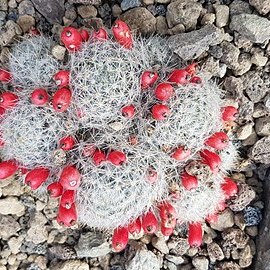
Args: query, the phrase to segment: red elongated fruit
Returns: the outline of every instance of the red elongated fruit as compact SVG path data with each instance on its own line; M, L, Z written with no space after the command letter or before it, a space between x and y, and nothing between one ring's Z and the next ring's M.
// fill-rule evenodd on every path
M70 72L69 70L61 70L57 72L53 77L53 79L58 87L62 88L63 87L67 87L69 86Z
M112 27L112 31L115 38L118 43L122 46L128 49L131 49L133 46L133 42L131 32L128 26L125 22L118 19L119 20L116 20Z
M189 82L192 83L197 84L201 84L202 83L202 79L200 77L196 76L195 76L191 78Z
M176 211L174 207L168 202L164 202L162 203L158 206L160 218L163 220L164 219L171 219L176 217Z
M152 115L154 119L159 120L163 120L167 118L170 113L170 110L167 105L159 104L157 104L153 106L151 112L152 110Z
M56 91L53 97L53 107L56 112L63 112L67 110L67 109L70 105L72 96L71 91L67 88L61 88Z
M126 163L127 158L125 154L126 153L124 153L120 151L112 151L108 154L107 159L109 161L116 166L122 165L125 161Z
M33 36L40 36L41 34L39 30L37 28L31 27L30 31L29 29L29 34L31 34Z
M145 233L148 234L152 234L156 232L158 227L158 221L156 217L153 213L153 212L150 211L148 212L142 216L142 227Z
M62 149L66 151L73 149L74 146L76 142L74 137L70 135L71 136L67 136L63 138L59 141L60 147Z
M172 97L174 92L174 89L171 84L167 83L161 83L156 87L155 92L155 97L160 100L162 101L166 101Z
M188 242L191 247L200 247L202 243L203 232L201 223L197 222L193 223L191 223L189 224L188 233Z
M91 35L91 39L94 41L103 41L108 40L108 35L107 31L103 28L99 28L98 30L94 30Z
M89 32L85 29L81 29L80 32L82 39L84 42L88 41L90 37Z
M103 151L99 150L96 150L93 155L92 160L94 164L94 165L99 166L102 162L106 161L106 155Z
M81 175L77 168L75 166L69 165L62 170L62 171L59 182L63 187L64 189L71 190L75 190L79 187L81 179Z
M58 182L54 182L50 184L47 188L47 190L51 198L56 198L61 196L63 192L63 188L61 184Z
M226 177L225 176L224 181L221 185L221 187L225 196L225 199L229 199L231 197L236 195L238 191L238 187L236 183L233 181L234 180L228 177Z
M182 185L183 185L185 189L189 190L196 189L198 186L198 181L197 177L190 175L186 172L183 172L181 175L181 179Z
M168 228L164 226L161 226L161 232L164 236L168 236L172 235L174 228Z
M3 83L8 83L12 80L12 76L10 72L6 70L0 68L0 81Z
M5 109L10 109L17 105L18 100L18 96L15 94L11 92L5 92L0 95L0 107L4 108Z
M48 168L39 167L41 168L36 168L28 172L25 178L25 184L30 186L32 190L35 190L39 188L49 177L50 172Z
M174 83L178 84L179 85L187 84L190 76L188 72L186 70L182 69L177 69L173 71L169 76L169 77L168 81Z
M219 172L219 169L221 164L221 160L219 156L219 155L214 152L209 151L209 150L206 149L202 151L201 150L200 155L203 160L203 163L207 164L210 168L213 173L215 174Z
M128 230L130 234L135 235L140 233L142 228L141 222L140 218L137 218L135 221L131 222L128 226Z
M0 180L4 180L15 174L18 168L17 164L12 160L8 160L0 163Z
M129 238L128 233L128 229L125 227L119 227L114 230L112 238L112 247L115 252L119 252L125 249L125 248L128 243Z
M65 208L70 209L73 204L75 201L75 191L73 190L65 190L61 197L60 201L60 205Z
M75 225L75 224L77 220L77 212L76 208L75 203L68 209L60 205L58 210L57 221L61 226L65 226L69 227Z
M144 71L141 76L141 88L144 90L149 88L152 87L159 78L159 76L157 72L149 71Z
M134 117L136 110L134 106L135 105L129 105L122 108L122 115L127 118L132 119Z
M76 28L72 27L65 27L62 32L61 35L61 40L64 44L68 50L73 51L78 51L81 46L83 41L82 37L80 33Z
M216 223L218 220L218 214L217 213L213 213L213 214L207 216L205 219L208 223Z
M152 184L156 182L158 177L157 173L154 168L150 167L151 168L148 168L146 177L148 182Z
M173 158L179 161L183 161L187 159L191 154L191 150L184 146L181 146L177 148L171 156Z
M35 89L32 93L31 96L31 100L32 104L36 105L37 106L43 106L47 104L49 100L49 96L46 90L41 88L37 88L39 89Z
M227 134L224 132L217 132L215 133L205 141L205 143L208 147L209 146L218 150L222 150L227 147L229 142L229 138Z
M84 146L82 151L82 155L85 157L89 157L93 156L93 155L96 150L96 146L93 144L88 144Z
M198 64L197 63L193 63L189 65L184 69L188 72L188 73L190 76L194 76L196 72L196 68Z
M238 112L237 108L236 108L233 106L225 106L227 107L222 107L221 111L222 113L222 120L225 121L235 121L235 120L237 117Z

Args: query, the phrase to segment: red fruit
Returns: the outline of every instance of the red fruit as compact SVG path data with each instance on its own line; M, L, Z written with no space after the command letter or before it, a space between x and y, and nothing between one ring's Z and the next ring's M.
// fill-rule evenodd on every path
M208 223L216 223L218 220L218 214L214 213L212 214L207 216L205 219Z
M87 145L86 145L83 147L82 154L84 157L89 157L93 156L93 155L96 150L96 146L93 144L89 144Z
M94 164L94 165L99 166L102 162L106 161L106 155L103 151L99 150L96 150L93 155L92 160Z
M224 181L221 185L221 187L225 196L225 199L228 199L233 196L237 194L238 190L238 188L237 184L233 181L234 180L228 177L226 177L225 176Z
M66 88L61 88L56 91L53 97L53 107L56 112L62 112L66 111L69 106L71 102L71 99L72 95L70 90Z
M0 107L4 108L5 109L10 109L14 107L15 106L16 106L18 100L18 96L15 94L11 92L5 92L0 95Z
M30 186L32 190L36 190L37 189L49 178L50 172L48 168L39 167L41 168L36 168L28 172L25 178L25 184Z
M161 104L157 104L152 107L152 115L154 119L158 120L162 120L166 119L170 112L170 108L169 110L168 106Z
M115 38L118 43L124 47L128 49L131 49L133 45L133 42L130 29L126 23L118 19L119 20L116 20L112 27L112 31Z
M168 202L164 202L160 204L158 208L159 208L159 214L161 219L163 220L172 219L176 217L176 212L174 207Z
M76 51L80 48L83 41L83 39L79 31L73 27L65 27L62 32L61 35L61 40L64 44L68 50L72 51Z
M180 146L180 148L179 146L171 156L173 158L179 161L182 161L186 159L190 156L191 152L191 150L190 150L184 146Z
M153 213L154 212L149 211L144 215L142 217L142 227L145 233L148 234L152 234L157 231L158 225L158 221L156 217Z
M182 69L176 69L178 70L174 70L169 76L168 82L169 81L173 83L175 83L179 85L187 84L188 82L188 80L190 76L188 72L186 70Z
M155 168L150 167L149 169L148 167L147 174L147 181L152 184L156 182L158 177L157 172L153 169Z
M119 227L114 230L112 238L112 247L115 252L119 252L123 250L126 246L128 242L129 238L128 233L128 229L126 228Z
M161 233L165 236L170 236L173 232L174 228L169 228L162 226L161 227Z
M229 138L227 134L223 132L217 132L215 133L205 141L205 143L206 145L216 149L218 150L222 150L227 147L229 142Z
M144 71L141 76L141 87L142 89L146 89L152 87L157 80L158 80L159 76L157 72L148 71Z
M62 185L58 182L54 182L50 184L47 188L49 194L51 198L56 198L62 195L63 191L63 189Z
M122 115L127 118L132 119L134 117L136 109L135 108L133 105L129 105L122 108Z
M71 190L75 190L79 187L81 179L81 175L77 168L75 166L69 165L62 170L62 171L59 182L63 187L64 189Z
M200 77L196 76L195 76L191 78L189 82L192 83L197 84L201 84L202 83L202 79Z
M0 68L0 81L3 83L8 83L12 80L12 76L10 72L6 70Z
M167 83L161 83L156 87L155 92L155 94L156 98L162 101L166 101L171 98L174 92L174 89L171 84Z
M43 106L47 104L49 100L49 96L46 90L41 88L37 88L39 89L36 89L32 92L31 97L31 102L35 105L39 106Z
M15 174L18 168L18 167L15 162L16 161L9 160L8 161L4 161L0 163L0 180L6 180L4 179L8 178L14 174Z
M183 172L181 175L181 179L182 185L183 185L185 189L189 190L196 189L198 186L198 181L197 177L190 175L186 172Z
M73 190L66 190L62 195L60 201L60 205L65 208L70 209L72 205L75 201L75 191Z
M29 34L30 34L34 36L40 36L41 34L39 30L37 28L31 27L30 31L29 29Z
M197 222L193 223L191 223L189 224L188 233L188 242L191 247L200 247L202 243L203 232L201 223Z
M116 166L122 165L125 161L126 163L127 158L125 154L126 153L124 153L120 151L112 151L108 154L107 159L109 161Z
M59 141L60 147L61 149L66 151L70 150L74 147L75 143L76 142L74 137L72 136L68 136L63 138Z
M67 87L69 86L70 72L69 70L61 70L57 72L53 77L53 79L58 87Z
M107 31L103 28L100 28L96 31L95 29L92 33L91 38L93 41L101 41L108 40L108 35Z
M237 108L236 108L232 106L226 106L221 109L222 115L222 120L225 121L234 121L237 117L238 112Z
M202 158L204 163L208 165L214 174L218 173L221 164L221 160L219 156L219 155L214 152L209 151L209 150L206 149L200 152L201 159Z
M6 109L5 109L2 107L0 107L0 117L1 117L6 113Z
M197 63L193 63L189 65L184 69L188 72L188 73L190 76L194 76L196 71L196 68L198 64Z
M84 42L88 41L90 37L89 32L85 29L81 29L80 32L82 39Z
M128 229L129 233L133 235L135 234L135 235L140 233L142 228L141 222L140 218L137 218L136 220L132 222L128 225Z
M59 208L57 217L57 221L60 225L69 227L75 225L75 224L77 220L77 212L75 204L71 204L73 205L68 209L60 205Z

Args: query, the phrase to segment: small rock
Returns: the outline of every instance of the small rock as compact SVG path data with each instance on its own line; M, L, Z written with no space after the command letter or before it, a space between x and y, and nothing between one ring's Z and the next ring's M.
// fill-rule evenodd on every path
M25 212L25 206L19 201L17 197L13 197L12 196L1 199L0 200L0 214L5 215L11 214L13 215L22 216Z
M266 65L267 61L268 61L268 57L261 55L263 54L256 53L252 55L251 59L251 63L255 64L256 65L261 67Z
M169 253L169 249L165 240L163 237L153 237L152 240L152 244L153 246L164 254L168 254Z
M210 78L214 76L217 76L220 70L219 65L219 60L215 60L214 57L208 57L205 62L201 65L201 71L206 74Z
M244 215L242 213L238 213L236 214L235 214L234 218L234 222L236 226L237 226L242 230L244 230L246 226L246 221L245 223Z
M180 33L184 33L185 31L185 26L183 24L179 24L177 25L172 28L168 30L168 33L171 35L175 35Z
M241 270L240 266L235 262L231 261L226 261L218 263L215 267L215 270Z
M215 10L216 16L216 26L220 28L221 28L227 25L229 18L229 7L225 5L224 5L217 4L213 5L213 6Z
M169 4L167 8L166 18L168 23L168 26L171 28L177 24L183 24L187 30L191 30L196 28L198 18L199 18L202 9L202 5L200 3L192 1L186 0L178 0Z
M48 247L47 243L37 244L32 243L34 242L27 241L23 241L23 243L20 249L21 251L26 253L29 254L38 254L43 255L47 253L47 249Z
M203 25L212 24L214 23L216 19L216 15L213 13L207 13L202 17L201 24Z
M124 12L125 11L129 9L139 7L141 4L140 0L124 0L122 1L121 2L121 8Z
M232 76L228 76L230 77L226 77L224 83L224 87L227 93L231 93L229 94L234 98L239 98L243 96L243 92L244 88L242 79Z
M55 58L59 60L63 60L65 56L66 50L66 48L64 46L56 45L52 48L52 54Z
M170 0L155 0L156 3L164 4L168 4L172 1Z
M249 123L248 123L242 126L237 129L237 138L240 140L244 140L248 138L252 133L252 131L253 123L251 122Z
M16 237L12 237L7 241L9 242L7 242L10 249L13 254L18 254L20 252L20 248L24 239L24 236L20 235L22 236Z
M220 214L219 214L217 222L213 223L210 224L211 228L215 229L213 230L223 231L224 229L232 227L234 224L234 218L233 213L230 209L226 209Z
M244 214L243 215L244 221L247 227L248 226L252 226L257 225L261 222L262 218L262 214L260 209L257 207L251 206L247 206L243 211Z
M83 4L89 4L93 5L98 6L102 4L102 0L69 0L70 3Z
M240 0L235 0L229 5L230 11L230 16L242 14L251 14L252 12L252 10L248 2Z
M55 266L50 269L52 270L90 270L88 263L78 260L70 260L68 261L67 261L60 263Z
M241 15L236 15L232 16L230 25L230 29L238 32L243 36L251 41L255 43L263 43L270 38L270 21L267 19L254 14L239 14ZM260 25L259 29L258 25Z
M222 53L223 54L220 60L228 66L229 68L234 69L238 68L238 58L240 54L240 50L235 46L231 43L226 41L224 41L221 43Z
M249 0L249 4L252 6L254 6L259 13L263 15L266 15L270 10L270 1L268 0Z
M246 230L245 230L248 235L252 237L256 237L258 234L258 227L256 226L250 226L246 227Z
M165 17L161 16L158 16L156 19L156 30L158 34L162 35L166 35L168 32L168 27Z
M249 237L246 233L237 228L229 228L225 230L227 231L222 232L222 236L223 240L221 243L223 249L229 248L232 249L233 247L233 246L238 249L243 249L247 244L250 238Z
M150 5L154 4L155 0L143 0L143 3L146 5Z
M0 10L5 11L9 10L8 9L8 1L6 0L0 0Z
M256 133L260 136L266 136L270 135L270 116L266 116L268 117L263 117L256 119L255 123L255 127Z
M209 268L208 269L209 265L209 262L207 258L203 256L197 256L192 259L192 263L193 265L196 269L197 270L208 270Z
M77 8L78 12L79 15L83 18L92 18L97 16L97 9L92 5L82 5Z
M182 256L175 256L167 254L166 256L165 254L165 259L166 259L176 265L179 265L184 263L185 261Z
M66 245L54 245L48 249L49 255L54 258L62 260L66 260L75 259L76 257L76 252L73 247Z
M221 248L217 243L213 242L207 245L207 250L209 255L210 261L214 263L215 262L218 260L219 261L223 260L224 258L224 254Z
M251 253L251 249L249 245L247 245L240 253L239 266L243 268L246 268L252 264L252 259L253 257Z
M101 18L105 19L105 20L109 17L110 17L111 12L111 8L109 4L107 3L103 4L103 5L98 7L98 12Z
M189 249L189 245L187 239L174 236L168 241L168 247L170 251L170 254L177 255L177 256L181 256L185 254L188 250Z
M270 93L269 93L265 96L264 101L264 106L266 107L264 107L269 113L270 111Z
M14 9L17 8L17 4L16 0L10 0L8 3L8 5L9 7ZM0 2L1 4L1 0Z
M219 59L221 58L223 54L222 52L222 48L219 46L213 46L211 47L210 47L208 52L209 52L211 56L216 57L214 58Z
M256 142L256 143L250 150L249 154L250 158L257 162L265 164L269 164L270 162L270 137L264 137Z
M3 240L7 240L12 236L16 234L21 228L20 224L11 216L0 216L0 236Z
M251 57L249 53L241 53L238 59L238 67L234 70L233 71L234 75L239 76L243 75L244 74L249 71L252 65L251 58Z
M7 22L5 26L6 30L7 31L0 34L0 46L6 46L12 42L16 36L23 34L22 33L22 31L20 27L14 21L10 20L8 21Z
M251 135L246 139L242 141L242 145L245 146L253 146L255 144L258 139L258 137L256 133L254 128L253 127Z
M35 20L32 16L28 15L23 15L19 17L17 21L17 24L20 26L24 33L28 32L34 25L35 27Z
M114 17L119 17L121 15L122 11L121 7L118 5L116 4L112 6L112 13Z

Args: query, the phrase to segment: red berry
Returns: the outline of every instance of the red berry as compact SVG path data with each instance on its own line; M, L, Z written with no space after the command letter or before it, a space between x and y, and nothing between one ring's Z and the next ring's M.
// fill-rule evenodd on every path
M0 95L0 107L4 108L5 109L10 109L17 105L18 100L18 96L15 94L11 92L5 92Z
M67 87L69 86L70 72L69 70L61 70L57 72L53 77L53 79L58 87L62 88L63 87Z
M140 233L142 228L141 222L140 218L138 218L132 222L128 225L128 230L130 234L135 235Z
M89 157L93 156L93 155L96 150L96 146L93 144L88 144L84 146L82 151L82 155L85 157Z
M37 88L39 89L36 89L32 92L31 97L31 102L35 105L39 106L43 106L47 104L49 100L49 96L46 90L41 88Z
M161 226L161 233L165 236L170 236L173 232L174 228L168 228L164 226Z
M188 190L196 189L198 186L198 181L197 177L190 175L186 172L183 172L181 175L181 181L184 188Z
M30 31L29 29L29 34L31 34L33 36L40 36L41 34L39 30L37 28L31 27Z
M159 208L159 214L161 219L171 219L176 217L176 211L174 207L168 202L164 202L160 204L158 208Z
M56 198L62 195L63 191L63 189L62 185L58 182L54 182L50 184L47 188L49 194L51 198Z
M229 199L231 197L236 195L238 191L238 187L236 183L233 181L234 180L228 177L226 177L225 176L224 181L221 185L221 187L225 196L225 199Z
M189 82L192 83L197 84L201 84L202 83L202 79L200 77L196 76L195 76L191 78Z
M60 205L65 208L70 209L73 204L75 201L75 191L73 190L65 190L61 197L60 201Z
M169 81L173 83L175 83L179 85L187 84L188 82L188 80L190 76L188 72L186 70L182 69L176 69L178 70L174 70L169 76L168 82Z
M96 32L96 30L93 31L91 35L91 39L94 41L101 41L108 40L108 35L107 31L103 28L99 28Z
M225 121L234 121L236 119L238 112L237 108L236 108L232 106L226 106L221 109L222 115L222 120Z
M145 233L148 234L152 234L157 231L158 225L158 221L156 217L153 213L153 212L150 211L148 212L142 216L142 227Z
M69 165L62 170L62 171L59 182L63 187L64 189L71 190L75 190L79 187L81 179L81 175L77 168L75 166Z
M75 203L68 209L60 205L58 210L57 221L60 225L69 227L75 225L75 224L77 220L77 212L76 208Z
M128 242L129 238L128 234L128 230L125 226L125 228L119 227L114 230L112 238L112 247L115 252L119 252L123 250L126 246Z
M65 27L62 32L61 35L61 40L69 51L75 51L79 50L83 41L82 37L79 31L73 27Z
M85 29L81 29L80 32L81 36L83 41L86 42L88 41L90 37L89 32Z
M63 138L59 141L60 147L63 150L67 151L73 149L73 148L75 144L75 142L76 142L74 137L70 135L70 136L65 137Z
M156 182L158 177L157 172L153 169L155 168L149 167L147 171L147 181L152 184Z
M157 104L152 107L152 115L154 119L158 120L162 120L166 119L170 112L170 108L169 110L168 106L161 104Z
M158 80L159 76L157 72L148 71L144 71L141 76L141 88L144 89L142 90L147 89L153 86L156 81Z
M177 148L171 156L173 158L179 161L183 161L187 159L191 154L191 150L190 150L184 146L181 146Z
M131 49L133 46L133 42L131 32L127 24L124 22L118 19L119 20L116 20L112 27L112 31L115 38L118 43L124 47L128 49Z
M61 88L56 91L53 97L53 107L56 112L62 112L66 111L69 106L71 102L71 99L72 95L70 90L66 88Z
M48 168L39 167L41 168L36 168L28 172L25 178L25 184L30 186L32 190L36 190L37 189L49 178L50 172Z
M108 154L107 159L109 161L116 166L122 165L125 161L126 163L127 158L125 154L126 153L124 153L120 151L112 151Z
M212 152L210 151L206 149L200 152L201 159L202 158L204 163L208 165L213 173L215 174L219 172L219 169L221 164L221 160L219 156L219 155L214 152Z
M188 72L188 73L190 76L194 76L196 71L196 68L198 64L197 63L193 63L189 65L184 69Z
M122 115L127 118L132 119L134 117L136 109L135 108L133 105L129 105L122 108Z
M188 233L188 242L191 247L200 247L202 243L203 232L201 223L197 222L193 223L191 223L189 224Z
M106 155L103 151L99 150L96 150L93 155L92 160L94 164L94 165L98 166L105 161L106 161Z
M174 92L174 89L171 84L167 83L161 83L156 87L155 92L155 94L156 98L162 101L166 101L171 98Z
M205 219L208 223L216 223L218 220L218 216L219 218L218 214L214 213L212 214L207 216Z
M212 136L207 139L205 143L206 145L216 149L218 150L222 150L227 147L229 142L229 138L227 134L223 132L217 132L212 135Z
M12 80L12 76L10 72L6 70L0 68L0 81L3 83L8 83Z
M0 163L0 180L4 180L15 174L18 168L18 165L12 160L7 160L9 161L4 161Z

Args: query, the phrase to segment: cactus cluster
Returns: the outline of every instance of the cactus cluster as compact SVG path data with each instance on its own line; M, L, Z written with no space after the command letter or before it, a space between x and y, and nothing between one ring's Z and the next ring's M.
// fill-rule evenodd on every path
M166 45L166 39L158 37L142 38L133 38L128 26L118 19L112 27L113 40L104 28L92 31L91 35L85 30L66 26L61 35L61 40L70 52L69 63L60 63L53 58L50 52L52 41L42 36L23 41L15 46L10 61L10 72L0 69L0 77L3 83L11 82L16 90L4 93L0 96L1 128L1 155L5 161L0 164L0 179L9 178L21 167L28 169L23 181L35 190L45 185L51 197L60 199L57 221L66 226L71 226L77 221L100 230L113 229L112 246L115 251L121 251L126 245L130 235L136 235L143 231L149 234L160 230L163 235L168 236L172 234L176 221L189 223L189 243L193 246L200 246L202 239L202 221L212 222L226 206L226 201L237 194L237 184L226 175L237 158L236 144L231 143L228 128L236 118L236 108L229 106L222 108L221 92L217 86L197 71L196 63L183 68ZM17 85L22 88L18 93ZM53 175L56 182L51 181Z

